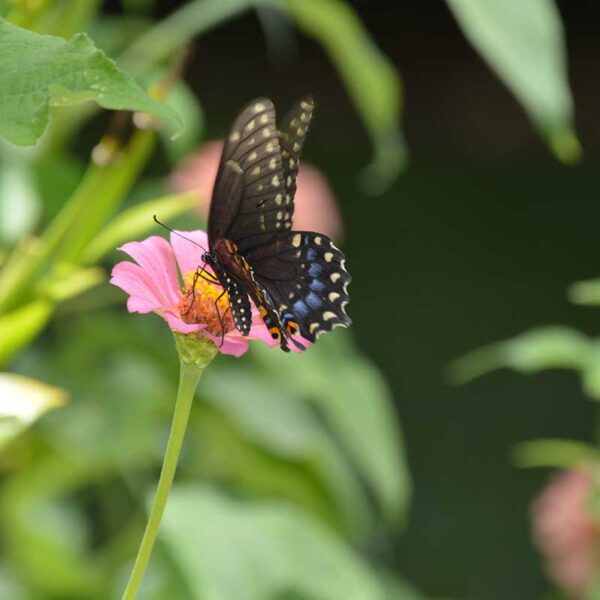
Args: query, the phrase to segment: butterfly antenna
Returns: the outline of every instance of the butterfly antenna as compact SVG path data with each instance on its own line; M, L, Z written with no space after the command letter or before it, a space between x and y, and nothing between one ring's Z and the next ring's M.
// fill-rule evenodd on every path
M184 239L200 248L206 253L208 251L202 245L176 231L160 221L155 214L153 215L153 219L156 223L175 235L183 239Z

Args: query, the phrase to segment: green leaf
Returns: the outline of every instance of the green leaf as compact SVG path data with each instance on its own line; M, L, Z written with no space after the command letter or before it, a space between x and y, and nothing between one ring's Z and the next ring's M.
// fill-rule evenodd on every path
M336 506L336 513L340 515L344 529L348 530L356 537L365 536L373 526L373 515L360 481L355 476L341 452L300 394L291 390L274 389L272 384L255 372L244 372L237 368L229 370L208 371L204 377L201 388L204 397L216 408L228 415L244 437L281 460L289 461L300 465L321 480L323 488L329 492L328 501Z
M368 360L361 356L351 342L350 337L340 330L324 337L311 349L289 361L283 353L274 353L272 349L257 345L252 350L267 372L270 381L277 382L281 390L292 389L301 392L316 405L343 448L370 487L386 518L391 522L400 523L405 516L410 496L410 478L405 460L402 436L398 417L394 412L392 399L388 387L377 370Z
M78 455L64 456L51 446L43 448L45 455L37 462L14 474L5 482L0 499L0 518L5 542L3 548L5 554L26 584L31 596L41 598L83 598L108 597L101 592L106 582L106 572L102 572L100 562L94 560L89 547L90 534L83 511L74 510L72 495L79 491L82 481L98 479L102 476L98 465L90 463L84 464Z
M584 392L594 400L600 400L600 340L588 338L582 334L567 327L553 326L546 326L522 334L514 339L500 342L474 351L454 361L449 367L449 377L452 383L461 384L503 367L510 368L526 374L554 368L572 369L579 372Z
M580 158L581 148L573 127L573 102L567 76L567 64L564 34L559 12L553 0L446 0L467 38L497 75L507 86L520 102L559 160L570 164Z
M85 249L82 258L83 264L90 264L96 262L107 253L115 249L124 242L141 237L158 226L153 219L154 214L162 221L168 221L194 208L199 202L197 195L189 193L170 195L148 201L123 211L110 223L96 235Z
M582 334L569 328L560 326L548 326L529 331L513 339L496 343L471 352L453 362L449 368L449 376L453 384L462 384L500 368L506 367L527 373L531 373L550 368L566 368L579 369L584 367L590 354L591 346L590 341Z
M354 10L346 3L336 0L288 0L287 7L301 30L318 41L325 49L344 82L352 99L368 130L374 146L375 154L372 162L363 175L364 184L367 191L378 193L385 190L391 184L405 164L407 152L399 126L402 92L400 77L394 65L377 47Z
M173 110L148 96L129 76L118 68L115 63L99 50L85 34L77 34L67 41L59 37L40 35L14 26L0 18L0 135L18 145L34 145L46 128L49 118L49 107L93 100L105 108L149 112L167 121L172 129L177 131L181 130L181 121Z
M0 452L19 434L46 412L62 405L66 402L66 391L28 377L11 373L0 373Z
M370 567L347 545L330 530L300 511L281 503L272 502L254 503L239 503L213 489L197 486L179 486L173 489L165 513L159 535L175 566L185 580L193 598L264 600L268 598L312 598L322 600L338 600L342 598L359 598L363 600L384 600L384 591Z
M596 462L600 457L598 450L594 447L578 441L558 439L540 439L520 443L513 448L513 458L516 465L523 468L536 467L546 467L569 468L591 461Z
M576 282L569 286L567 294L569 298L573 303L578 304L592 306L596 306L600 305L600 279L592 279L583 281Z
M83 268L70 264L61 263L50 273L47 279L42 281L36 289L42 296L50 298L56 302L60 302L77 296L105 281L106 275L103 269L93 267L87 268Z
M6 363L6 361L32 340L41 330L46 324L53 310L54 303L48 300L42 299L31 302L22 307L4 315L0 316L0 366Z

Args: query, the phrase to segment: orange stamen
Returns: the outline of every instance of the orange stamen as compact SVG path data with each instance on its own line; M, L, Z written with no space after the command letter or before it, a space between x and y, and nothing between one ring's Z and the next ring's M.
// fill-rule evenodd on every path
M192 270L183 275L185 287L182 293L182 297L178 305L178 309L181 319L188 324L202 323L207 325L206 330L213 335L217 336L228 333L234 329L234 322L230 307L228 294L223 292L223 288L219 285L209 281Z

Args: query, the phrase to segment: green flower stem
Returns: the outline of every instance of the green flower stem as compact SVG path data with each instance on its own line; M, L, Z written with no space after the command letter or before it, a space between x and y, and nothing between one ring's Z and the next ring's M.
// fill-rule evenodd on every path
M123 600L134 600L136 596L151 556L174 477L186 430L193 400L197 385L205 369L217 352L217 347L207 339L174 333L175 340L180 359L180 377L172 424L157 488L146 527L128 583L123 595Z

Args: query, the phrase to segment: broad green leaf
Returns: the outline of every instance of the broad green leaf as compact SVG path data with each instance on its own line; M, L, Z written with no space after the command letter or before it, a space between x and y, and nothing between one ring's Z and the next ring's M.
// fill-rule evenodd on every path
M524 333L513 339L500 342L474 351L454 361L449 367L449 377L454 384L462 384L492 371L502 368L511 368L526 374L533 373L543 370L557 368L573 369L579 372L584 392L593 399L600 400L600 340L588 338L582 334L566 327L554 326L547 326Z
M540 439L520 443L513 448L513 458L516 465L523 468L536 467L546 467L569 468L574 467L586 462L598 461L600 457L598 450L592 446L578 441L559 439Z
M325 49L344 82L352 99L370 134L375 150L373 161L364 174L365 190L379 193L389 186L405 164L407 152L399 125L402 97L402 88L399 74L391 62L377 47L353 9L346 3L339 0L288 0L286 5L301 30L318 41Z
M573 102L567 76L567 64L564 34L559 12L553 0L446 0L465 35L498 76L518 99L559 160L570 164L579 159L581 152L580 145L573 128Z
M67 396L65 391L37 380L13 373L0 373L0 453L8 443L46 412L64 404Z
M596 306L600 305L600 279L592 279L573 283L568 289L568 298L574 303L583 305Z
M240 598L247 600L263 600L269 598L307 598L323 600L338 600L342 598L354 598L364 600L384 600L384 591L371 569L355 552L330 530L302 512L284 504L275 502L245 503L238 502L215 490L201 486L179 485L173 489L165 512L159 536L175 567L185 579L191 598L217 600Z
M366 535L373 526L373 515L360 482L349 467L343 455L331 439L326 430L299 393L291 389L285 390L275 388L256 373L242 371L238 368L227 371L222 369L214 374L209 370L203 379L201 390L205 398L215 407L227 414L242 435L266 451L283 460L292 461L318 476L331 498L342 518L344 528L357 537Z
M526 373L531 373L550 368L566 368L579 369L584 366L591 350L590 341L582 334L567 327L555 326L548 326L529 331L511 340L503 341L473 351L453 362L449 368L449 376L453 383L461 384L503 367L511 368Z
M153 219L154 214L162 221L166 222L194 208L198 203L198 198L194 193L171 195L151 200L122 211L118 216L96 235L85 249L82 258L82 263L89 264L96 262L106 254L127 241L138 239L158 226Z
M364 520L360 523L348 522L349 511L344 507L357 504L356 498L340 504L334 493L336 487L343 493L341 485L333 486L323 478L329 467L325 465L318 465L303 454L282 456L280 452L266 447L257 435L248 435L228 413L214 408L206 402L196 410L191 423L186 456L181 469L193 480L210 480L229 489L245 498L278 498L301 508L337 530L355 538L372 533L372 517L371 526ZM358 499L363 499L363 489Z
M389 521L397 523L403 520L410 497L410 479L405 461L401 429L398 417L394 413L392 400L389 390L376 368L355 349L348 336L341 330L322 338L313 348L290 361L281 353L273 353L271 349L256 345L253 349L253 355L259 359L270 380L274 382L283 390L294 390L303 394L316 405L346 453L358 468L362 477L369 485L385 516Z
M50 300L40 299L29 303L11 312L0 316L0 366L6 363L8 359L18 352L36 336L46 324L51 315L54 305Z
M180 119L173 110L148 96L135 82L101 51L97 49L86 34L77 34L67 41L58 37L40 35L14 26L0 18L0 135L18 145L34 145L48 124L50 106L61 105L93 100L105 108L117 110L127 110L149 112L167 121L173 130L181 130Z
M95 464L86 464L76 455L67 456L59 453L52 446L44 448L45 456L38 462L8 478L3 487L0 499L0 518L4 539L3 551L17 570L30 591L30 596L41 598L82 598L105 597L101 591L106 578L98 562L93 561L89 547L89 535L83 511L75 510L69 495L77 492L82 482L92 482L103 476Z

